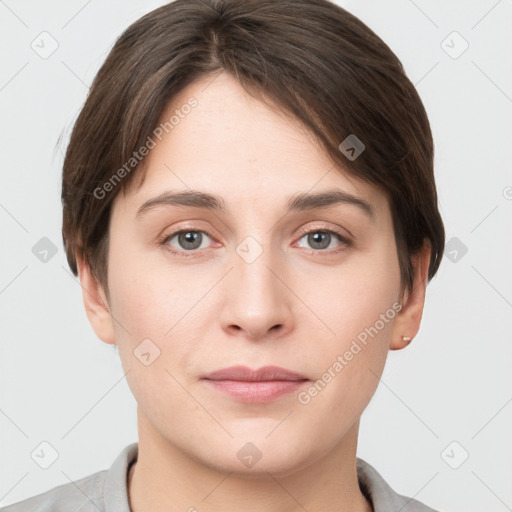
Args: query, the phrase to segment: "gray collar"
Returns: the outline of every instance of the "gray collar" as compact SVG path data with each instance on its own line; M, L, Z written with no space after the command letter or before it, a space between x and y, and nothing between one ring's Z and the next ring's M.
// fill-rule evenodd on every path
M398 494L392 489L378 472L368 463L357 457L356 464L359 484L361 491L372 505L374 512L437 512L418 501ZM136 461L138 452L138 443L134 443L125 447L115 460L107 473L103 490L103 496L105 508L105 512L130 512L128 500L127 481L128 470L131 464Z

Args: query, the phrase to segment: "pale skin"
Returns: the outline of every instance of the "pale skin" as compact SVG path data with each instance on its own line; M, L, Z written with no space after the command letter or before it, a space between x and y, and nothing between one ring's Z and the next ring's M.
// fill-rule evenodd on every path
M371 511L371 507L359 488L355 465L360 416L376 390L389 350L401 349L417 334L422 316L430 252L428 243L413 259L414 286L401 295L399 266L390 208L385 194L379 188L355 178L331 162L309 133L288 116L247 94L233 76L223 73L211 82L211 77L194 82L174 98L161 117L164 121L193 95L199 104L148 153L145 183L117 196L113 206L108 257L108 282L110 301L84 261L78 260L85 309L96 335L107 344L117 344L128 383L138 403L139 454L127 480L132 512L166 512L194 510L213 512ZM244 404L208 386L202 378L208 372L240 363L255 369L267 365L277 365L305 375L313 384L349 348L352 341L398 301L403 308L307 406L292 392L266 404ZM223 212L188 206L160 205L136 219L137 210L144 202L166 191L186 191L191 189L221 196L228 209ZM341 190L366 201L373 208L373 218L356 204L338 203L327 208L286 212L287 199L299 193L315 193L333 189ZM151 339L161 354L147 367L133 353L143 339ZM253 467L243 465L236 454L250 441L263 455ZM262 254L249 263L236 250L249 235ZM193 250L177 235L160 244L160 239L181 229L194 232L197 240ZM342 242L332 233L316 243L306 232L323 233L335 231L351 242Z

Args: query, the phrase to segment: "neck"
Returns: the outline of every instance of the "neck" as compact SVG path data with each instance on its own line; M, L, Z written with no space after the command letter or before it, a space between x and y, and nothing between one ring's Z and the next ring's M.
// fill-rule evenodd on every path
M177 446L162 438L150 425L146 418L139 416L139 445L137 461L131 466L128 476L128 492L131 512L150 510L157 512L180 510L195 512L206 509L210 512L229 512L243 510L247 512L282 512L315 511L372 512L372 507L360 490L357 478L356 463L356 451L359 422L355 423L336 447L328 453L296 470L288 472L285 476L262 471L249 477L222 471L204 464L185 453Z

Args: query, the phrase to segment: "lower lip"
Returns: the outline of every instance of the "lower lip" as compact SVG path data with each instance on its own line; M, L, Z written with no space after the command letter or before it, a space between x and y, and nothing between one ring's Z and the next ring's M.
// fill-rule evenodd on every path
M274 400L284 395L296 391L307 383L307 380L293 381L281 381L277 380L271 381L246 381L224 380L215 380L205 379L212 387L231 396L236 399L248 403L266 403Z

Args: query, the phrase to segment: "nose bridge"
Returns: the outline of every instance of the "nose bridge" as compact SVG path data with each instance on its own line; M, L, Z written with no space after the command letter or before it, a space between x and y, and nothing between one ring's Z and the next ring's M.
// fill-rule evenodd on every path
M271 245L271 240L266 239L265 244L252 235L248 235L236 246L233 258L233 270L231 274L230 289L227 295L224 320L225 326L234 325L244 330L250 337L261 337L270 329L278 325L287 324L289 320L286 311L287 305L285 280L284 276L278 277L280 273L280 267L277 255L272 254Z
M273 295L272 288L275 288L275 277L269 269L272 268L273 257L271 253L270 244L262 245L254 236L250 235L243 240L236 248L235 267L235 272L240 285L250 298L252 300L256 300L256 304L260 303L261 295ZM271 300L266 300L266 304Z

